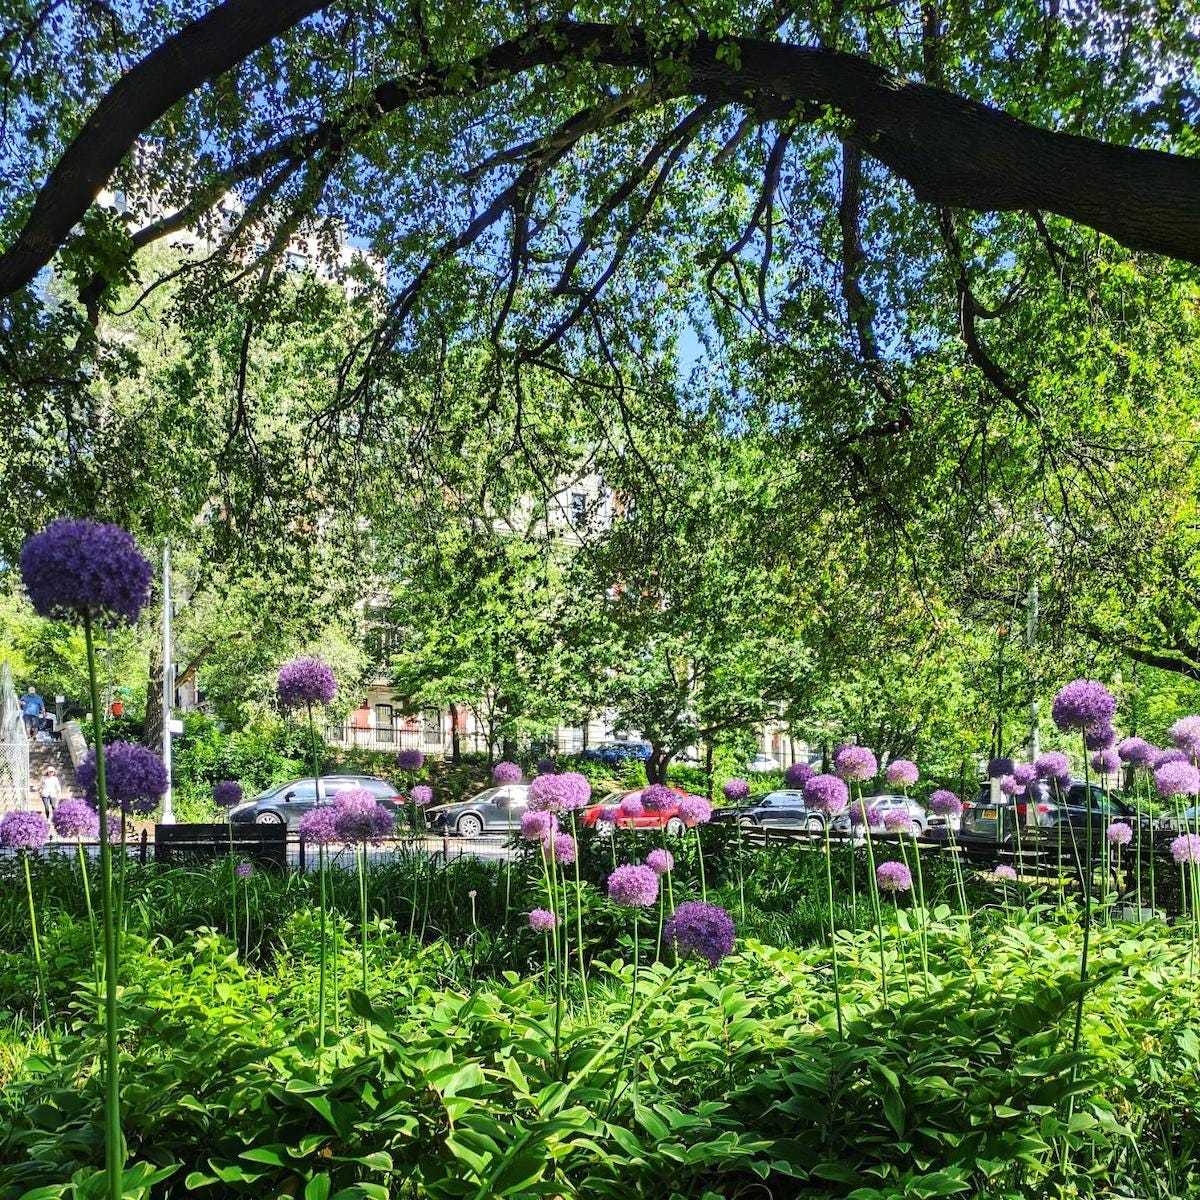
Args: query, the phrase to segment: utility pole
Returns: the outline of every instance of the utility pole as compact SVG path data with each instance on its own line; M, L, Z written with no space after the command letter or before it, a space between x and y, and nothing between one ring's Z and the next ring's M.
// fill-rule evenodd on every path
M163 656L162 733L162 756L167 775L167 789L162 799L162 824L175 824L173 808L171 720L172 722L174 692L171 626L170 561L169 542L164 539L162 576L163 608L162 626Z

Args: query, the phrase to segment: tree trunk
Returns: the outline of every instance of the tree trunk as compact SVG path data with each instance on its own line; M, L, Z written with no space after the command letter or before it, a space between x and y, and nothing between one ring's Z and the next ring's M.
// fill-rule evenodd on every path
M458 765L461 761L460 720L458 707L453 702L450 706L451 738L451 763Z
M663 780L663 748L658 744L651 741L651 753L645 764L647 779L649 784L661 784Z
M713 767L713 744L711 740L706 740L705 746L706 795L711 805L713 798L714 790Z
M163 716L162 697L164 665L163 660L163 648L160 640L155 640L150 656L144 721L141 740L144 746L158 753L162 751Z

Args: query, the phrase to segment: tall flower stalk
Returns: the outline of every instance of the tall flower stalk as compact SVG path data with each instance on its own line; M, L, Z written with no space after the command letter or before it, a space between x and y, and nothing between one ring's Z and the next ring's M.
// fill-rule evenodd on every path
M809 777L804 784L804 796L805 806L821 813L824 837L827 917L829 934L836 1021L839 1039L844 1036L843 1016L840 989L839 968L832 868L832 852L830 830L832 820L846 809L848 801L848 790L844 781L835 775L821 774Z
M95 753L95 781L100 835L102 940L104 964L104 1109L105 1178L109 1197L123 1196L124 1152L120 1118L120 1103L117 953L111 848L108 832L108 797L93 623L134 624L149 597L152 569L128 533L115 526L59 518L25 543L20 556L20 571L32 605L40 617L81 622L84 628Z
M0 844L16 850L22 862L28 907L32 948L38 983L38 990L47 1039L53 1047L45 968L41 950L38 920L29 863L29 852L42 849L49 837L49 825L39 812L15 811L7 814L0 823Z

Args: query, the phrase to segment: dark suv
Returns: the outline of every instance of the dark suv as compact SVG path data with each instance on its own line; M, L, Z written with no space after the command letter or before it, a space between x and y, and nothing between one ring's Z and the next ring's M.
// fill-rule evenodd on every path
M293 780L276 786L230 810L229 817L231 822L279 825L284 823L290 832L295 831L301 818L317 804L331 803L338 792L349 789L364 789L372 793L378 802L398 817L403 810L400 793L390 782L376 777L352 775L321 776L319 800L312 777Z
M1136 827L1139 818L1137 810L1113 793L1095 784L1087 785L1076 780L1065 790L1058 784L1049 785L1039 780L1030 796L1016 798L1016 803L1002 796L999 803L994 802L988 785L982 785L974 801L963 808L959 836L962 840L1009 844L1016 839L1018 825L1022 833L1028 826L1028 802L1035 804L1035 824L1042 833L1069 826L1086 834L1088 824L1089 790L1093 839L1101 838L1110 822L1120 820ZM1149 830L1151 823L1149 817L1144 813L1139 817L1143 828Z

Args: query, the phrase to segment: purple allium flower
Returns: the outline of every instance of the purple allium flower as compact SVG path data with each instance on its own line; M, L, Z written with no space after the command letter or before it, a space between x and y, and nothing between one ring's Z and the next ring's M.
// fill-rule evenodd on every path
M1078 679L1063 687L1056 695L1052 705L1052 718L1061 731L1078 730L1087 731L1101 728L1110 724L1116 708L1116 701L1109 691L1100 683L1092 680Z
M30 811L14 811L6 814L0 822L0 845L16 849L27 850L38 849L45 845L49 837L49 825L41 814Z
M911 833L914 827L912 816L908 810L901 808L894 808L886 811L883 815L883 825L887 831L895 833Z
M623 817L633 817L642 816L645 810L639 794L631 793L622 798L618 806L619 814Z
M284 664L279 671L277 689L280 702L285 708L297 708L315 705L329 705L336 694L336 681L332 669L320 659L313 657L301 657Z
M795 762L785 770L785 783L789 788L802 789L815 772L813 767L808 762Z
M1013 778L1025 789L1037 779L1037 774L1036 769L1032 764L1022 763L1014 765L1012 773Z
M1177 837L1172 840L1170 847L1173 859L1177 864L1182 865L1189 863L1195 864L1200 863L1200 835L1188 833Z
M886 771L886 779L889 785L906 787L914 785L919 780L919 772L916 764L910 760L902 759L894 759L888 765Z
M112 844L120 843L122 836L122 818L118 813L111 810L107 812L107 835L105 840ZM99 821L97 812L96 831L97 840L99 837Z
M1168 748L1157 751L1153 764L1156 769L1159 767L1172 763L1185 763L1189 762L1188 754L1181 750L1176 748Z
M231 780L222 780L213 786L213 801L218 807L230 808L240 803L243 797L243 790L239 782Z
M851 825L856 826L865 824L871 827L877 827L881 821L880 809L861 799L851 803L849 818Z
M804 789L804 796L806 807L816 809L831 817L839 814L846 808L849 798L847 786L843 780L834 775L819 774L811 777L807 782Z
M625 907L645 907L653 904L658 897L659 887L658 875L647 865L624 865L615 868L608 878L607 889L609 898L619 905Z
M555 774L557 771L557 765L554 759L550 757L540 757L536 764L536 769L539 774Z
M553 813L542 810L535 810L522 813L520 825L520 834L523 839L529 841L539 841L548 837L550 830L558 830L558 822Z
M1187 761L1169 761L1155 770L1155 785L1160 796L1166 798L1178 795L1193 795L1200 792L1200 772Z
M988 778L999 779L1012 774L1014 767L1014 763L1012 759L1008 757L998 757L990 760L987 769Z
M661 784L652 784L642 790L640 800L644 812L658 813L670 810L676 806L677 794L670 788Z
M419 784L412 787L410 791L410 798L416 806L422 808L427 806L433 801L433 789L429 785Z
M1026 788L1012 774L1008 774L1000 778L999 783L1000 790L1005 796L1014 797L1024 795Z
M1117 749L1118 756L1125 762L1135 767L1147 767L1152 765L1157 752L1156 748L1140 737L1127 737L1118 744Z
M556 780L560 802L563 812L583 808L589 803L591 796L591 785L585 776L578 772L571 771L551 776Z
M963 806L961 800L952 792L946 789L938 789L929 796L929 808L935 814L947 817L953 817L961 815Z
M685 794L678 797L678 815L688 827L707 823L711 820L712 808L708 800L702 797L689 794Z
M1093 751L1106 750L1112 747L1116 740L1115 732L1109 723L1094 730L1085 731L1084 739L1086 748Z
M875 756L867 747L856 745L846 745L839 750L834 759L834 771L841 779L849 781L862 781L874 778L878 773L878 764Z
M425 756L421 750L413 748L407 748L399 750L396 756L396 762L398 769L408 772L414 772L419 770L424 766Z
M537 932L547 933L556 927L559 919L552 911L540 908L536 908L529 913L528 920L530 928Z
M646 859L646 863L657 875L662 876L673 870L674 858L670 851L659 848L649 852Z
M1120 772L1121 762L1116 752L1110 749L1101 749L1090 755L1090 767L1101 776L1115 775Z
M337 825L337 813L332 805L322 805L311 809L301 817L298 827L300 836L307 842L320 845L330 844L340 840Z
M255 874L255 868L251 863L243 862L237 865L235 872L237 879L247 879Z
M1069 786L1072 777L1069 759L1066 754L1060 751L1051 751L1040 755L1035 759L1034 766L1038 777L1049 782L1058 782Z
M334 798L335 827L339 837L348 843L361 842L378 842L390 836L394 830L394 817L391 811L379 804L373 794L365 789L352 788L339 791Z
M714 967L733 950L736 936L733 920L724 908L701 901L683 901L676 909L664 928L663 942L673 946L679 959L704 958Z
M1011 865L1002 863L994 866L993 873L996 878L1011 882L1016 881L1018 877L1016 871Z
M567 865L576 862L577 850L575 840L571 835L561 832L550 831L542 840L543 853L548 859L552 855L555 862L561 865Z
M1106 832L1106 837L1109 842L1116 845L1128 845L1133 839L1133 829L1127 822L1115 821L1108 825Z
M613 805L605 805L600 807L597 813L596 820L596 824L603 823L613 825L617 823L618 818L621 814L620 807Z
M1170 730L1170 738L1175 747L1182 751L1194 762L1200 758L1200 715L1190 715L1182 718L1174 723Z
M876 880L878 888L882 891L895 892L910 891L912 886L912 877L909 868L900 862L892 861L886 861L879 864L876 873Z
M134 624L149 598L152 567L129 534L115 525L59 518L26 541L20 553L20 569L31 603L38 615L53 619L76 619L88 615L108 623Z
M531 782L528 788L527 808L531 811L557 812L561 809L561 799L557 776L537 776Z
M98 812L84 801L76 798L68 798L61 801L54 810L52 820L55 831L60 837L96 839L99 834L99 819Z
M104 747L104 758L107 800L124 811L146 815L153 811L167 790L169 782L166 770L159 756L142 745L126 742L114 742ZM76 781L89 803L97 805L95 747L89 750L76 771Z
M749 783L744 779L735 777L726 781L722 788L723 795L730 803L739 803L747 798L749 794Z
M496 763L492 771L493 782L498 785L502 785L520 782L523 777L522 768L517 764L507 760Z

